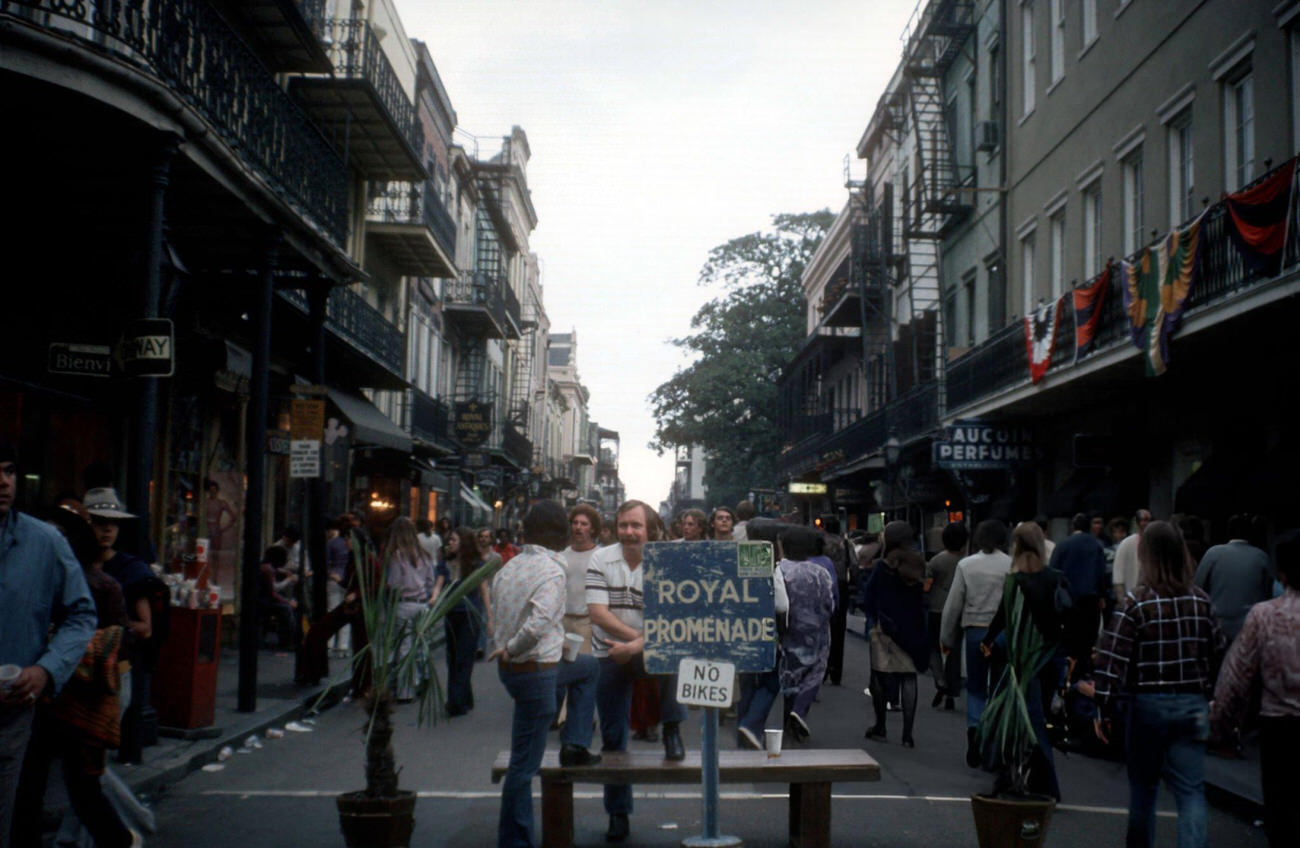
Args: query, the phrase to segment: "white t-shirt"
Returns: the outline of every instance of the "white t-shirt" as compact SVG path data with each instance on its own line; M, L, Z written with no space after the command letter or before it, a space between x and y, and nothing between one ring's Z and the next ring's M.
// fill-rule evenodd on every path
M1125 593L1130 592L1135 589L1139 580L1140 568L1138 557L1138 544L1140 537L1137 533L1128 536L1120 542L1116 549L1113 563L1112 584L1123 586L1123 591L1116 600L1122 600Z
M639 566L632 570L624 559L621 544L614 544L595 551L590 560L585 583L585 599L587 604L601 604L606 606L620 622L639 632L643 629L643 569ZM592 654L598 657L607 657L611 643L617 641L593 622L592 629Z
M429 557L432 562L436 564L441 558L442 540L438 533L433 533L429 535L422 533L417 533L417 539L421 547Z
M566 594L565 615L585 615L587 611L586 589L587 573L592 557L598 548L594 547L584 551L577 551L568 546L559 554L566 564Z

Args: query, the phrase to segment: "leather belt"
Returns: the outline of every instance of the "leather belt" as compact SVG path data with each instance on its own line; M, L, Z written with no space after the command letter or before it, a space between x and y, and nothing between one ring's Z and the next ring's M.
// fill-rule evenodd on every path
M581 613L575 614L565 613L563 618L569 618L580 619L589 618L589 613Z
M557 662L546 662L530 661L514 663L503 660L498 660L501 670L507 673L526 673L544 671L556 668L558 664Z

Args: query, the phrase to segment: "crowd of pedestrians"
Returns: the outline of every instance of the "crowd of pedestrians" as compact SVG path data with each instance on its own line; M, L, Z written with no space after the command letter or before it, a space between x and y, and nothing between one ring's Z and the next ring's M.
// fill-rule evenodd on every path
M1202 550L1199 565L1179 526L1139 509L1132 523L1076 515L1067 536L1053 543L1041 517L1009 527L998 520L981 521L970 535L964 523L952 523L933 533L942 546L926 561L911 524L892 521L880 533L840 536L838 522L823 519L814 527L755 517L751 507L685 510L665 526L647 505L633 501L618 511L615 544L600 547L601 516L588 506L568 514L567 548L556 537L559 516L552 516L545 559L565 575L548 607L552 636L544 648L524 637L519 610L494 593L496 659L517 706L510 784L503 794L500 845L532 844L531 808L521 800L539 764L547 729L562 725L561 764L582 765L600 761L590 749L593 709L598 716L603 751L625 750L646 690L662 724L665 758L680 759L682 708L674 702L672 678L647 679L642 659L640 558L646 541L763 540L775 543L774 588L778 638L777 665L769 672L741 675L736 711L737 747L759 749L779 694L783 703L778 723L797 744L811 742L815 723L810 713L822 684L841 682L844 616L850 606L865 613L870 662L868 743L888 742L887 712L900 711L902 747L916 746L919 678L929 670L934 682L933 708L954 710L963 694L968 736L966 764L998 774L994 791L1011 790L999 753L978 730L991 697L1013 683L1006 672L1008 645L1029 646L1025 703L1037 742L1028 757L1028 789L1060 800L1053 747L1106 752L1127 758L1131 800L1127 845L1152 845L1157 783L1166 780L1179 808L1179 846L1205 845L1204 759L1208 740L1258 733L1270 748L1262 763L1270 844L1281 845L1299 831L1284 786L1297 745L1300 608L1294 573L1300 565L1300 533L1278 539L1274 560L1243 537L1251 522L1234 518L1228 543ZM631 787L609 786L605 793L609 842L628 837ZM549 671L541 713L517 675ZM564 634L575 634L583 648L574 663L559 660ZM529 715L526 744L521 743L520 712ZM1252 687L1263 685L1264 697L1251 708Z
M955 711L964 695L967 765L999 774L995 792L1013 788L985 725L1011 679L1008 656L1014 650L1035 745L1028 758L1028 791L1061 799L1053 749L1058 746L1125 757L1131 793L1127 845L1153 845L1156 794L1163 779L1177 803L1179 846L1206 845L1205 758L1208 744L1231 755L1248 739L1258 738L1269 844L1288 845L1300 827L1287 787L1300 740L1300 530L1276 538L1271 556L1258 541L1259 523L1237 515L1226 524L1227 542L1207 547L1205 526L1195 520L1162 521L1139 509L1131 522L1079 513L1064 538L1049 539L1042 516L1009 527L996 519L931 528L921 537L907 521L890 521L878 533L841 534L838 520L826 515L812 526L757 516L751 503L683 511L667 523L643 501L627 501L610 520L590 505L535 504L522 521L522 534L396 518L376 545L361 514L347 513L329 524L323 568L330 604L302 638L300 578L314 576L297 530L289 526L262 556L259 613L281 642L300 639L297 680L308 684L324 677L328 654L360 653L368 643L359 595L368 585L392 591L399 630L480 569L490 575L445 614L445 714L454 718L473 711L476 660L488 660L514 703L510 761L502 788L499 845L532 845L535 837L530 788L552 730L560 729L560 765L596 766L604 752L625 751L631 738L660 739L669 762L685 758L674 677L646 673L642 632L645 545L650 542L771 541L777 648L772 670L741 676L734 712L737 747L760 749L770 721L798 744L812 744L819 689L842 682L848 613L863 612L870 665L865 739L871 746L890 742L889 712L900 712L902 748L924 744L918 710L922 677L933 679L932 708ZM129 706L148 699L148 679L166 623L166 590L147 564L118 549L118 530L132 517L109 486L62 498L47 523L13 509L16 455L0 444L0 677L0 842L20 847L40 844L42 799L51 764L60 762L75 818L97 846L140 845L106 763L106 751L138 756ZM608 841L621 842L631 834L632 786L610 785L604 791ZM399 703L413 700L435 676L431 657L417 657L393 695ZM403 663L416 644L408 638L397 640L393 662ZM365 663L356 664L353 685L359 695L369 687Z

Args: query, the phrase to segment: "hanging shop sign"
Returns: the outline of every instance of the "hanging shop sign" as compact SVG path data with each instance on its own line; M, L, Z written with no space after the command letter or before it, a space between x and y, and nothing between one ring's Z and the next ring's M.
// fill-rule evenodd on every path
M688 544L650 543L644 547L644 609L645 669L654 675L677 672L682 659L734 664L735 670L749 673L771 670L775 660L776 627L773 594L773 557L771 543L706 541Z
M1008 469L1017 465L1039 461L1044 458L1044 451L1036 441L1032 428L1017 425L999 424L972 419L957 421L947 429L946 438L932 443L932 457L935 467L968 470L987 470Z
M69 375L99 377L111 377L113 369L112 349L108 346L71 343L51 343L49 347L47 369L49 373Z
M788 486L788 491L792 494L815 495L825 495L828 490L827 484L823 483L791 481Z
M473 400L468 401L459 401L455 403L455 437L467 447L477 447L486 442L490 434L492 426L492 407Z
M121 344L121 357L125 371L132 376L171 377L174 372L173 339L173 325L171 319L141 319L132 323Z

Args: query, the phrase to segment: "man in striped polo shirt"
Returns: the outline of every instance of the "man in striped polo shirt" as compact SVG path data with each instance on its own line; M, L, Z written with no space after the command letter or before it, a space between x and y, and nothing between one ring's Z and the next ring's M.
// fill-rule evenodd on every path
M657 540L658 517L646 503L634 500L624 503L615 514L618 544L596 550L589 564L586 585L586 597L592 628L592 652L599 660L601 672L597 690L597 705L604 751L626 751L634 678L646 676L643 655L643 573L641 568L643 548L653 532ZM660 711L666 760L683 760L685 755L679 727L686 711L675 699L676 675L659 676ZM607 841L623 841L629 833L628 816L633 809L631 786L605 786L603 803L610 818Z

